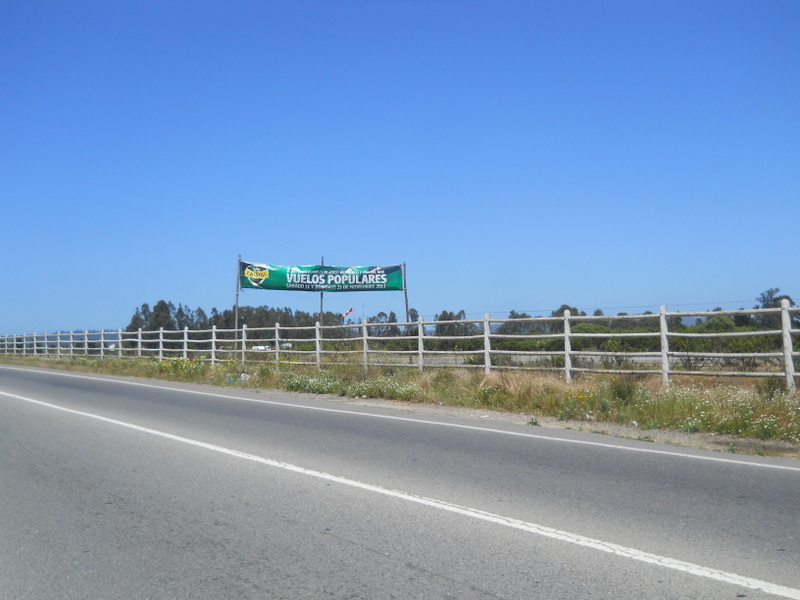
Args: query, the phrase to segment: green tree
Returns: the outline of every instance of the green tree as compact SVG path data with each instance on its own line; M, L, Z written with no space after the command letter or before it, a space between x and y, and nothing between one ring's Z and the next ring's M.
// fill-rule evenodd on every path
M144 303L141 308L137 308L129 324L126 329L127 332L134 332L144 328L149 317L150 310L148 304Z
M733 332L736 328L736 324L733 318L726 315L715 315L698 324L695 328L697 332L705 333L708 332Z
M195 316L194 312L189 307L185 307L179 303L177 310L174 313L174 319L177 329L191 328L194 327Z
M586 316L586 313L578 309L567 304L562 304L559 308L551 312L551 317L556 317L563 318L566 311L569 310L571 316ZM550 324L550 332L555 333L562 333L564 330L564 326L563 321L558 321Z
M154 306L146 325L146 329L151 330L157 330L163 327L166 330L174 330L178 328L174 317L175 309L173 304L164 300L159 300Z
M456 312L444 310L433 318L437 322L434 328L434 336L458 337L476 335L480 332L480 328L474 323L470 323L466 322L466 314L464 310ZM482 344L482 340L468 339L463 340L438 340L434 348L442 350L468 350L476 348Z
M205 312L202 308L198 308L195 312L195 316L194 321L192 328L195 329L210 329L209 319Z
M758 304L753 308L760 309L780 308L782 299L788 300L789 306L794 307L795 303L791 297L784 294L780 294L780 288L770 288L760 294L757 298ZM768 329L781 329L781 316L777 313L772 314L767 314L755 315L754 321L758 326ZM792 326L796 327L800 326L800 316L792 315Z
M511 310L507 319L511 320L503 323L497 328L496 333L500 335L519 335L531 333L536 333L536 323L529 319L533 318L528 314L523 312L521 313Z
M435 325L434 334L438 336L460 336L475 335L481 331L475 323L465 323L466 313L462 308L458 313L445 310L435 316L434 320L440 322Z

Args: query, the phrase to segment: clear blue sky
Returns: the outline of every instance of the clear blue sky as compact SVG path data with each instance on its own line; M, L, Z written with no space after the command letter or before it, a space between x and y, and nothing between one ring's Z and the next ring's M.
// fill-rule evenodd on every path
M759 293L775 286L800 301L800 2L790 0L513 1L509 0L63 1L7 0L0 3L0 178L2 217L0 334L126 327L136 307L163 299L208 311L229 308L235 300L237 259L276 264L383 265L407 262L410 305L428 318L445 309L505 317L510 310L546 315L564 303L609 314L655 310L662 304L682 310L752 307ZM402 292L363 292L325 295L325 310L355 309L355 317L405 309ZM246 290L240 303L317 311L319 294Z

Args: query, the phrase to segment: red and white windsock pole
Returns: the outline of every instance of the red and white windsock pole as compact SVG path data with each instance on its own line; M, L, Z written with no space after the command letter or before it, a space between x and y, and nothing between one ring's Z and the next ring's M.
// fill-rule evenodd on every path
M354 309L353 308L349 308L345 313L341 315L341 318L344 320L348 315L352 313Z

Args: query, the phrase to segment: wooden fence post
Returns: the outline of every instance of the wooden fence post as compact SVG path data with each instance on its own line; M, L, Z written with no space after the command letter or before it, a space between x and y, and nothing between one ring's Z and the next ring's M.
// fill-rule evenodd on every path
M183 345L183 359L187 359L188 357L188 326L184 326Z
M241 340L241 363L243 367L245 364L246 358L245 354L246 350L246 345L247 335L246 333L247 329L247 325L243 323L241 331L242 335Z
M785 298L781 300L781 323L784 370L786 385L786 389L792 393L796 390L793 355L793 344L791 336L791 317L789 311L789 300Z
M663 305L660 308L659 318L660 328L660 340L661 360L662 382L665 387L670 387L670 376L669 372L670 368L669 359L668 322L667 321L667 307Z
M491 370L491 356L490 323L490 313L485 313L484 316L483 331L484 353L484 370L485 374L489 374Z
M569 318L570 314L570 310L565 310L563 315L564 319L564 353L565 363L564 367L565 373L565 379L566 383L572 383L572 368L571 345L571 330Z
M281 345L279 329L280 329L280 325L277 321L275 324L275 358L276 364L280 359L280 345Z
M318 370L321 370L322 366L321 357L322 348L321 347L321 334L320 323L318 320L315 324L315 337L316 359L316 365Z
M217 335L217 326L213 324L211 332L211 362L213 366L216 362L216 357Z
M160 326L159 332L159 336L158 359L159 361L163 360L163 338L164 328Z
M421 374L423 372L424 342L424 331L423 318L419 316L418 321L418 369Z
M363 364L364 372L367 373L369 364L368 361L368 334L367 319L362 317L362 327L363 349Z

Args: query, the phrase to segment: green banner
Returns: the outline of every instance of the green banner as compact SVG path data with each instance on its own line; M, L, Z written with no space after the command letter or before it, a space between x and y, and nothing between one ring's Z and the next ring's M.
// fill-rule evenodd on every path
M242 262L240 264L240 284L242 288L323 292L403 290L404 286L402 265L384 266L359 266L343 267L316 265L310 266L283 266Z

